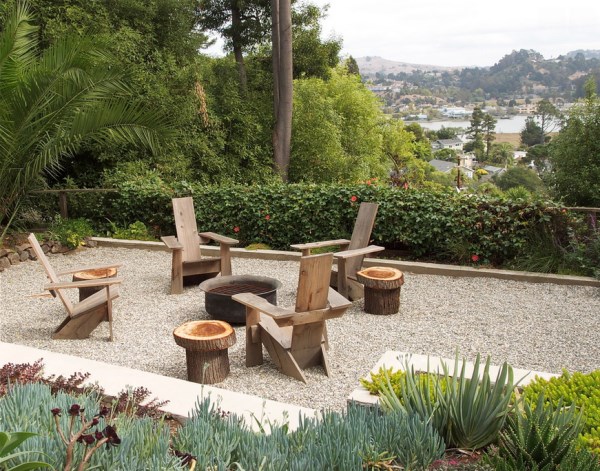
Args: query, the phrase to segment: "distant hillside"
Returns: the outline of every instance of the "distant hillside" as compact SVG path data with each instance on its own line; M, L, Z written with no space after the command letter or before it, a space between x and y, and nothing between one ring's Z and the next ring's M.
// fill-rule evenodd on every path
M448 67L432 65L418 64L414 64L389 60L383 58L378 56L368 56L364 57L360 57L355 59L359 68L360 72L362 76L374 76L378 73L382 73L386 75L390 73L394 74L401 73L410 73L417 70L426 71L446 71L459 70L459 67Z
M600 59L600 50L583 50L579 50L571 51L566 54L566 57L573 58L575 58L578 54L582 54L583 55L585 59Z
M588 76L596 76L596 83L600 85L600 51L576 51L551 59L545 59L543 55L533 50L522 49L506 55L490 67L444 67L432 65L420 65L391 61L377 57L369 57L356 59L362 77L394 91L393 102L399 98L395 95L405 96L412 94L437 97L465 102L497 98L509 100L518 97L537 96L561 98L568 100L583 96L583 86Z

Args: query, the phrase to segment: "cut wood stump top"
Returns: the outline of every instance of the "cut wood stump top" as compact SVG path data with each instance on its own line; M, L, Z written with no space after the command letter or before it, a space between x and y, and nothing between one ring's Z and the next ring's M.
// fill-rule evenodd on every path
M73 274L73 279L77 281L94 280L103 278L107 278L116 276L117 272L117 268L104 268L100 269L91 269L78 272Z
M173 332L174 339L177 344L187 349L205 351L223 350L235 344L236 340L235 333L231 325L226 322L217 320L203 320L199 321L190 321L183 324L176 328Z
M367 288L384 289L391 289L401 287L404 283L404 277L403 272L394 268L382 267L370 267L357 272L357 280Z

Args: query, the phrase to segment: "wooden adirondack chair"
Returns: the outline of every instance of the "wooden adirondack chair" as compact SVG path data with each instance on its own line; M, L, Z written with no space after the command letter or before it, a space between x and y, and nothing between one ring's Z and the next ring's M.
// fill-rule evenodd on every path
M301 257L300 272L295 308L281 308L254 294L246 293L234 295L233 299L246 306L246 367L263 364L262 344L264 344L272 360L283 373L306 383L306 378L302 370L308 367L321 364L329 377L330 369L324 335L326 320L342 316L351 303L334 290L328 287L333 256L330 253Z
M177 236L165 236L160 238L172 252L171 290L171 294L179 294L183 292L184 280L187 284L216 276L220 273L225 276L232 273L231 269L230 246L239 243L240 241L211 232L198 232L192 197L172 199ZM220 247L220 257L201 257L200 244L206 243L211 240L218 242Z
M91 267L77 268L56 273L49 262L34 234L30 234L28 239L37 258L43 266L50 281L44 288L54 296L59 298L63 304L68 314L64 320L57 328L52 335L52 339L83 339L88 338L91 332L103 321L108 320L110 333L109 339L113 341L112 303L119 295L118 285L122 282L122 278L106 278L94 280L61 282L58 277L88 270L97 270L121 267L123 264L117 264ZM98 286L103 288L80 302L73 304L63 290L70 288L89 288Z
M330 285L336 288L341 295L351 300L356 300L364 297L364 287L356 280L356 274L362 267L362 263L365 255L384 250L384 246L368 245L378 209L378 203L361 203L351 238L351 240L342 239L291 245L294 249L301 250L303 256L311 255L311 249L334 246L340 246L340 251L334 254L337 261L337 271L332 269Z

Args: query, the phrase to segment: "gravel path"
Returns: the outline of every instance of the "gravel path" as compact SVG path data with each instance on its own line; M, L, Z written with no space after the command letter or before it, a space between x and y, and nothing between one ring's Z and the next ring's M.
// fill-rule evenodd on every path
M236 327L237 344L229 349L231 368L230 377L216 386L308 407L342 409L348 396L387 349L452 358L456 349L472 360L477 352L491 356L495 365L507 361L514 367L559 373L564 369L588 372L600 368L600 288L523 283L485 278L459 278L405 273L405 284L402 289L400 313L392 316L374 316L362 312L362 303L358 302L341 318L328 321L332 378L326 377L320 367L309 369L307 386L279 373L270 362L267 354L264 366L245 368L245 329ZM46 280L41 264L34 262L22 263L0 273L0 340L107 362L183 379L186 375L184 350L173 342L172 330L185 321L210 318L204 310L204 293L197 287L187 288L183 295L169 296L170 254L164 252L117 248L95 248L50 257L51 264L58 271L73 267L123 262L120 274L124 279L120 297L114 305L115 342L108 342L108 324L101 325L88 340L68 341L52 341L50 335L66 315L59 300L29 296L42 291ZM278 294L279 306L293 305L298 274L298 263L233 258L233 273L271 276L284 283Z

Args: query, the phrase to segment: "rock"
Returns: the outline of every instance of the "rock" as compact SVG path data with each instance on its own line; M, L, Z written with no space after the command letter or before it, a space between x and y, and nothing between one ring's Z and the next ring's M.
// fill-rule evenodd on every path
M47 254L50 250L50 246L46 243L45 243L41 245L42 250L44 254Z
M60 249L60 246L56 245L53 245L50 249L50 253L54 254L59 253Z
M0 248L0 258L3 257L7 256L10 252L10 250L4 248Z
M34 252L32 248L30 248L29 250L28 248L29 258L29 259L33 260L37 260L37 257Z
M20 253L19 257L21 262L27 261L30 257L30 255L28 251L26 250L24 250Z
M88 239L85 241L85 245L88 247L93 248L97 247L98 244L97 241L91 240L92 239Z
M1 257L0 258L0 267L3 271L6 268L10 267L11 264L8 258L9 257L3 256Z
M13 252L13 253L8 254L8 257L7 257L11 265L15 265L19 263L20 263L20 258L18 254Z
M17 253L21 254L24 250L25 251L31 247L31 245L27 243L23 244L21 244L16 246L15 248L17 252Z

